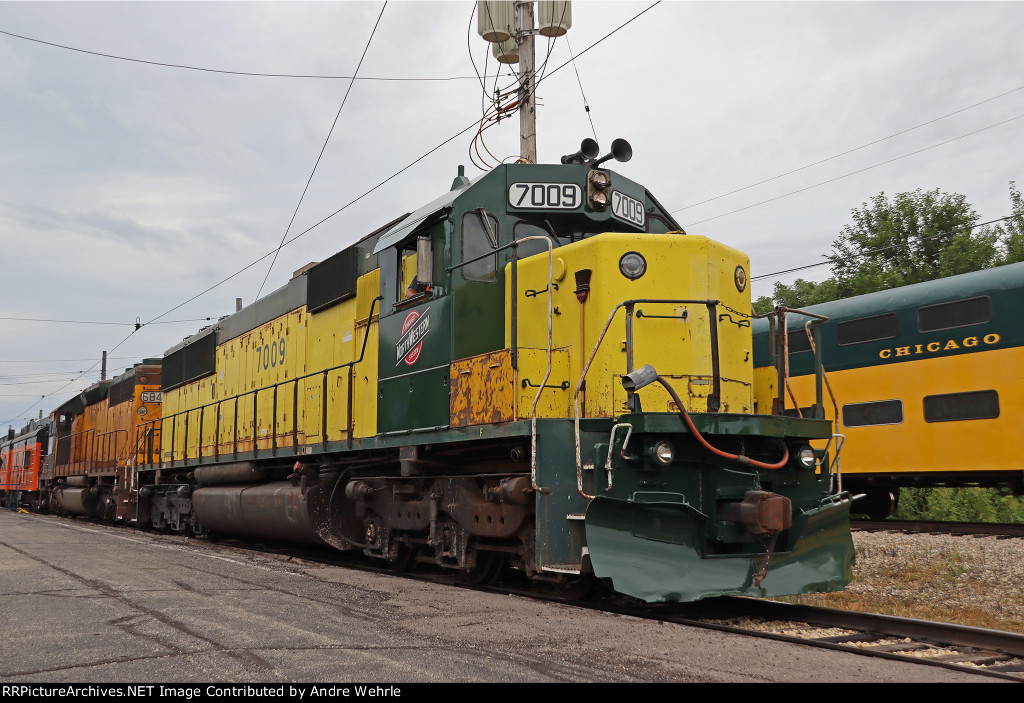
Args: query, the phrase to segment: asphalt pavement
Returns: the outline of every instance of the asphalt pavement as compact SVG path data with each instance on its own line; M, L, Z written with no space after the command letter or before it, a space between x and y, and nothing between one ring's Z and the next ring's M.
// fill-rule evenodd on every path
M976 682L990 680L968 674L603 613L513 595L480 592L220 545L74 519L0 511L0 684L43 682L299 683L320 682L427 683L708 682Z

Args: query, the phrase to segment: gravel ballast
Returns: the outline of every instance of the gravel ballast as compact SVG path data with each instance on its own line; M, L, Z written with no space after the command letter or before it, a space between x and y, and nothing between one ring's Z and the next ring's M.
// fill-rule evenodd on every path
M835 607L874 611L985 627L1024 632L1024 539L989 536L978 537L894 532L855 532L853 536L856 552L853 581L842 594L806 597L800 600Z

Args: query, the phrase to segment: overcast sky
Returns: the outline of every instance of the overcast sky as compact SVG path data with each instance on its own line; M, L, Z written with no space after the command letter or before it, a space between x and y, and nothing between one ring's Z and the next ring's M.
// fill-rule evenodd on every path
M0 2L0 52L0 317L128 323L152 320L273 250L280 243L350 83L346 80L244 76L157 66L76 52L12 36L140 60L239 72L347 76L355 71L383 2L86 3ZM1024 3L665 2L595 46L572 64L552 73L539 87L538 160L553 163L594 133L583 107L582 87L603 153L617 136L630 140L635 158L615 169L648 187L690 233L707 235L750 253L754 276L821 260L853 209L876 194L935 188L965 194L984 221L1010 214L1008 183L1024 184ZM301 233L479 119L482 93L469 54L482 71L487 45L469 28L473 2L391 2L387 4L358 75L369 78L461 78L445 81L355 81L289 235ZM217 288L129 336L133 326L0 320L0 423L19 425L42 410L45 414L99 377L99 369L77 377L112 348L111 375L145 357L157 356L204 324L196 319L230 314L237 296L252 303L268 272L267 258ZM445 193L462 163L472 178L468 131L282 250L263 293L280 287L300 265L324 259L384 223ZM653 3L576 1L571 32L550 47L551 72ZM518 118L486 132L488 146L499 159L518 153ZM717 197L920 125L917 129L731 195ZM753 284L754 296L771 294L771 279ZM800 274L813 281L829 275L824 267ZM540 61L550 45L539 41Z

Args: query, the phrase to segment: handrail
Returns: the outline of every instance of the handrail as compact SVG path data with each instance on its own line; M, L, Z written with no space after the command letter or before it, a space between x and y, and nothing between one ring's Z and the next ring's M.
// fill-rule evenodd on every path
M773 341L780 349L775 355L776 370L778 375L778 394L773 403L772 414L783 414L785 407L785 391L789 392L797 412L798 418L802 415L789 383L789 333L786 317L789 312L813 318L805 324L805 329L810 339L815 361L816 385L816 404L823 407L823 374L821 345L814 342L814 335L820 336L820 322L827 322L829 317L801 310L778 306L775 311L757 317L777 318L778 322L777 338ZM770 325L770 331L774 330L774 325Z
M258 440L256 433L256 424L258 409L258 393L270 390L274 391L274 405L271 454L276 456L277 422L276 404L278 387L294 383L292 429L293 437L297 439L297 402L298 382L316 376L323 376L322 391L324 407L321 414L321 436L323 445L327 444L327 374L343 368L350 368L363 361L375 309L378 301L383 300L383 296L377 296L372 300L359 358L348 362L257 388L195 407L138 424L137 428L147 428L159 431L162 439L165 423L172 420L170 468L174 466L175 438L178 417L185 416L185 438L181 460L185 462L188 458L188 431L190 414L200 412L200 436L197 446L197 460L203 459L202 435L206 408L217 407L217 425L215 441L215 456L219 459L219 426L221 405L234 400L233 445L233 454L237 457L238 429L238 400L253 395L253 456L259 455ZM349 412L348 439L351 443L351 412ZM162 455L159 464L164 464ZM352 385L350 376L349 393Z
M96 468L97 463L111 458L107 438L124 432L126 443L128 438L128 430L124 428L118 428L98 434L95 426L63 436L55 438L54 451L54 472L60 467L69 467L69 470L81 470L82 474ZM83 458L71 461L71 442L75 437L91 435L86 445L83 449ZM57 450L61 442L68 442L69 461L65 464L57 464L56 460ZM118 457L118 448L115 441L113 454L114 468L116 468ZM102 441L102 447L97 445ZM74 475L72 474L59 474L63 475Z
M720 380L717 335L717 318L715 312L721 300L681 299L632 299L620 303L613 308L598 338L582 371L574 392L574 424L577 479L577 486L579 494L589 500L595 497L587 494L583 488L581 439L580 438L580 412L579 395L590 368L613 320L620 308L626 308L627 373L633 372L633 348L632 325L633 309L636 304L702 304L708 307L711 332L712 359L714 410L711 410L712 400L709 396L709 411L716 412L720 389Z
M544 241L548 249L548 284L546 289L548 300L548 324L547 367L546 372L531 406L531 486L534 491L546 494L550 494L550 489L538 486L536 481L537 475L536 450L537 443L536 410L541 395L550 377L552 369L553 343L553 291L554 287L553 270L553 243L551 237L539 235L531 235L513 241L509 244L494 248L489 252L446 268L448 273L465 266L495 255L499 252L510 248L514 250L511 265L511 305L510 316L511 320L510 331L511 365L514 370L518 370L518 246L529 241Z

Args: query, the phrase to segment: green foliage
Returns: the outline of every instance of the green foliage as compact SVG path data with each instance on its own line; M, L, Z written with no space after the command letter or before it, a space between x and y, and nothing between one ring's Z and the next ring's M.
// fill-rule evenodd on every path
M1011 263L1024 261L1024 200L1014 182L1010 181L1010 195L1013 218L997 226L996 230L1003 246L1003 252L1004 263Z
M892 518L902 520L934 520L976 522L1024 523L1024 497L1015 496L1007 489L967 487L961 488L901 489L899 507Z
M775 283L772 299L761 297L754 304L755 313L769 312L777 304L796 308L983 269L1024 260L1024 198L1011 180L1010 195L1013 218L993 227L974 227L980 218L963 195L942 193L938 190L898 193L891 199L883 192L851 211L852 222L844 226L827 257L832 267L832 278L818 283L797 279L791 286Z
M961 194L943 194L937 189L928 192L919 189L911 193L899 193L890 201L884 192L875 196L871 201L852 211L853 223L845 226L833 245L834 252L829 258L838 289L845 297L939 278L944 268L961 272L988 267L996 251L984 244L975 246L970 230L980 217ZM956 252L951 252L948 246L955 238L960 246ZM967 237L957 238L958 233Z
M771 298L766 296L762 296L752 302L753 313L756 315L763 315L772 311L775 306Z

